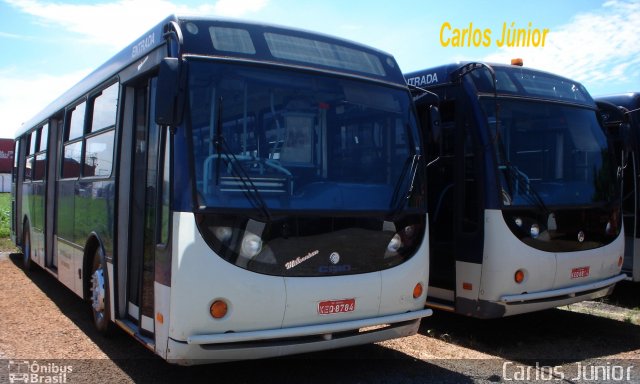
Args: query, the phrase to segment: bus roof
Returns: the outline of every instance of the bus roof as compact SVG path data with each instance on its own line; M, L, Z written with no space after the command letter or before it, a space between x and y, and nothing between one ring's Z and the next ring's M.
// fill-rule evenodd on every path
M634 110L640 108L640 92L627 92L627 93L599 96L595 97L596 101L605 101L615 105L623 107L629 110Z
M23 125L15 136L19 136L82 97L96 87L114 77L121 70L144 57L150 52L166 44L164 33L165 26L172 22L179 26L182 37L180 52L181 57L196 56L222 57L226 59L259 62L293 66L316 70L321 70L353 76L378 80L405 86L405 81L393 56L380 50L339 38L307 31L279 26L246 22L216 18L186 17L171 15L144 34L63 94Z
M477 64L481 67L488 66L492 68L496 74L497 93L503 95L522 96L575 103L591 107L595 107L594 101L582 84L573 80L544 71L513 65L478 62L457 62L405 74L407 84L419 87L433 87L454 82L464 66ZM495 93L493 83L486 70L484 76L480 75L481 71L466 71L474 74L473 81L479 93Z

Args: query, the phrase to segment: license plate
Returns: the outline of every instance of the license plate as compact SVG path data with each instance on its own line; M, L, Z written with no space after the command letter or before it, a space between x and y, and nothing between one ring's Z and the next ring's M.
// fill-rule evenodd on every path
M588 277L590 272L590 267L588 266L584 266L586 267L573 268L571 271L571 278L573 279L577 278Z
M355 309L355 298L350 299L334 300L327 301L323 301L318 304L318 314L323 315L329 315L338 313L353 312Z

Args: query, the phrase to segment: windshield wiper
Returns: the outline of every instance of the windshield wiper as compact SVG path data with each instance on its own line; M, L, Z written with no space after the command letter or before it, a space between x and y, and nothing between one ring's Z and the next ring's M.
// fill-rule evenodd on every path
M531 203L541 210L544 214L548 214L549 212L543 200L536 190L532 186L529 177L515 166L510 164L500 165L499 169L507 170L507 173L513 181L514 189L514 196L522 194ZM522 189L523 193L519 190Z
M413 194L415 179L422 156L417 154L414 154L405 160L401 174L395 186L394 191L390 203L391 218L396 218L399 213L403 210L412 194ZM408 177L410 175L408 188L405 193L401 196L401 193Z
M215 184L219 187L220 179L220 164L223 154L232 171L240 181L244 187L243 191L249 202L262 213L269 223L271 220L271 215L265 202L251 178L246 172L238 159L228 146L222 133L222 97L220 97L218 107L216 123L216 132L213 144L215 145L217 153L215 176Z
M224 156L232 171L242 184L244 193L251 204L261 212L268 222L270 222L272 217L269 211L266 203L262 197L258 189L250 177L242 166L240 161L229 148L223 136L218 136L215 140L215 145L221 152L218 153L218 164L216 167L216 185L219 185L219 174L220 170L219 163L220 159Z

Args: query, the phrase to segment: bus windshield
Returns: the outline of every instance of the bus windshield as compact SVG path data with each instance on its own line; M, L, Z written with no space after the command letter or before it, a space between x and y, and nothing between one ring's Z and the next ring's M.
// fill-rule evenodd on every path
M495 137L495 147L498 164L504 206L543 205L576 205L601 202L606 203L615 199L615 184L610 167L613 166L606 139L599 125L595 110L551 102L529 101L503 98L483 97L480 102L488 118L491 135ZM496 128L496 109L499 123Z
M357 211L388 211L406 197L415 177L415 169L410 166L420 154L417 126L411 111L409 91L363 81L266 67L222 64L204 60L192 60L189 67L189 117L192 136L196 186L200 208L259 208L273 212L280 210Z

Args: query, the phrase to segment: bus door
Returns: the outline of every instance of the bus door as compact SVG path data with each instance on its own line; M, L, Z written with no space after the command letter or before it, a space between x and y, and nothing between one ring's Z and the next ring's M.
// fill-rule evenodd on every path
M474 130L476 125L468 102L458 87L454 86L446 91L447 96L441 95L440 112L442 132L441 130L440 158L428 169L431 243L430 287L438 288L430 292L440 292L432 296L451 302L455 301L458 276L458 261L476 263L482 263L483 236L481 215L482 211L481 203L484 195L479 179L482 163L476 134Z
M616 164L619 168L618 174L622 176L621 185L622 202L621 206L623 225L625 236L625 251L622 271L628 275L634 281L640 281L640 243L639 245L640 231L637 224L640 208L637 203L640 196L638 181L640 169L638 147L638 138L623 111L615 105L607 102L597 101L598 106L603 120L604 131L607 136L609 145L613 147L616 158Z
M55 210L56 192L56 185L58 164L58 145L59 135L64 129L64 117L62 114L53 117L50 121L49 137L48 166L46 175L47 179L46 187L45 212L45 266L53 270L57 271L58 263L58 255L54 248L54 230L56 222Z
M12 239L14 243L23 245L22 242L22 225L21 221L22 213L22 194L19 193L22 189L24 167L24 163L23 159L25 155L23 147L25 146L20 143L25 140L22 138L17 138L15 142L14 153L14 162L12 176Z
M451 291L455 289L455 277L454 232L455 182L454 172L455 158L455 118L454 114L455 106L455 100L446 100L439 104L441 120L441 133L436 150L440 156L428 167L429 190L428 194L430 239L430 250L431 254L429 283L431 287L435 287Z
M124 126L133 128L134 135L124 135L123 140L132 140L129 147L132 151L130 161L128 200L129 209L127 213L129 221L127 261L117 264L121 267L126 265L126 318L135 325L143 336L152 337L154 333L154 300L155 262L157 255L167 252L158 246L161 235L162 205L160 199L163 183L163 173L158 170L163 168L164 158L161 149L164 145L164 137L159 127L154 122L154 114L156 77L137 82L126 90L127 97L132 97L134 101L126 103L125 119L132 119Z
M634 270L640 261L634 260L635 256L640 250L637 243L639 235L637 225L637 219L640 212L638 209L638 175L638 154L634 151L623 154L625 157L622 185L622 213L625 236L625 252L624 261L622 269L635 281L640 275Z

